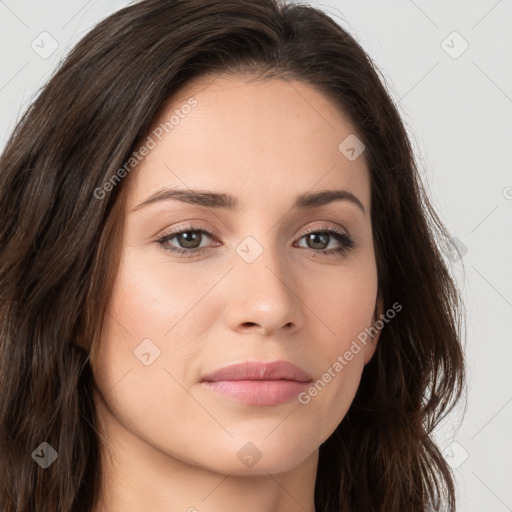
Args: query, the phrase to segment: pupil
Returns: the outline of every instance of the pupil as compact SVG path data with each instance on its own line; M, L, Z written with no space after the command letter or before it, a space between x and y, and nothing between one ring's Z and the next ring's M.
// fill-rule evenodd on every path
M310 235L310 241L313 237L315 239L318 237L324 237L324 239L329 235L325 234L322 234L316 233ZM320 245L325 245L325 239L323 243L321 242L317 242L314 240L313 239L313 243L320 243ZM319 248L317 247L316 247L314 248Z
M199 235L198 233L190 232L185 232L180 235L181 239L185 239L184 244L183 243L181 244L186 248L196 248L197 246L197 240L187 240L187 238L193 238ZM193 244L196 243L196 245Z

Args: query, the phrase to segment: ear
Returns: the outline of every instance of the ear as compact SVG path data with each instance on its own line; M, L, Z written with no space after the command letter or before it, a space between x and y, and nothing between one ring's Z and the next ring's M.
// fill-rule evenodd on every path
M370 361L372 357L375 352L380 335L382 327L383 321L381 320L384 311L383 306L383 301L379 290L379 292L377 296L376 303L372 320L372 326L368 328L369 333L368 340L365 347L364 354L364 366Z

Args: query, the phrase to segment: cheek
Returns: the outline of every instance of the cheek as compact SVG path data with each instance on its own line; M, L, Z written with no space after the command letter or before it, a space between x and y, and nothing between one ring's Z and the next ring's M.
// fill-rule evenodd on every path
M157 265L140 257L124 254L121 260L118 274L107 308L102 334L93 371L98 388L110 412L127 429L149 443L153 443L157 440L180 439L181 423L175 418L183 418L183 411L190 411L195 405L187 390L179 384L190 380L189 370L197 356L197 347L191 342L201 336L193 317L193 306L204 292L190 285L190 279L173 272L172 280L165 281L161 263ZM180 338L180 343L175 342L176 338Z
M98 382L103 382L103 389L107 389L116 384L122 376L130 373L130 378L141 375L141 382L149 382L155 386L155 375L163 373L152 370L159 367L163 368L163 361L174 334L181 327L179 323L189 308L188 303L193 298L188 298L185 283L180 283L179 276L165 283L161 269L125 251L122 256L114 287L108 303L104 321L101 341L98 347L96 362L98 378ZM174 356L186 360L188 354L178 352L183 349L183 343L173 346ZM136 394L144 388L133 388ZM163 389L159 387L152 389Z
M315 324L318 330L315 334L315 380L300 400L304 407L311 409L305 423L311 429L322 423L324 439L332 433L346 414L358 389L364 365L365 343L361 341L368 339L364 330L371 326L375 307L377 291L377 274L373 259L370 256L367 260L361 259L357 266L340 268L339 272L332 274L329 279L305 280L303 292L312 313L311 324Z
M99 386L105 392L115 386L118 393L125 387L130 388L126 404L150 404L152 397L162 393L173 399L169 401L170 412L178 411L191 399L177 383L189 383L197 379L197 362L200 358L201 344L217 317L215 308L206 296L218 280L218 274L203 277L180 270L180 265L170 265L158 254L149 256L142 251L132 251L128 249L123 252L114 287L107 307L101 341L97 349L95 376ZM138 384L129 385L128 381L138 382ZM123 386L116 386L123 378ZM132 412L139 416L135 408Z
M214 283L213 279L203 279L199 276L181 270L179 265L168 264L160 255L146 257L142 251L126 251L121 261L119 271L109 305L108 310L120 325L114 328L123 327L125 335L130 334L132 343L138 343L147 338L157 341L163 351L179 331L180 340L197 337L203 324L210 325L208 311L201 307L200 300ZM200 317L202 322L196 321Z
M319 281L307 281L307 290L304 290L306 301L312 313L317 319L317 324L322 334L319 333L318 341L323 344L324 352L332 357L342 353L349 348L353 340L372 324L372 320L375 309L377 296L377 273L371 259L366 265L362 260L356 267L344 268L321 281L323 286L318 286Z

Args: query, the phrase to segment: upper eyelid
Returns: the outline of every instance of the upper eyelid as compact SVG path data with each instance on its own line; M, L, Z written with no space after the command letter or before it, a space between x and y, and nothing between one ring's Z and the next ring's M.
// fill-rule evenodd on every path
M200 224L194 226L190 225L182 226L175 228L163 233L157 237L159 239L165 237L173 237L183 233L192 231L195 232L201 232L210 237L217 236L221 232L217 229L210 226L205 226ZM298 233L302 237L313 232L320 232L323 230L328 231L326 230L338 231L350 235L350 232L343 227L324 224L319 226L311 226Z

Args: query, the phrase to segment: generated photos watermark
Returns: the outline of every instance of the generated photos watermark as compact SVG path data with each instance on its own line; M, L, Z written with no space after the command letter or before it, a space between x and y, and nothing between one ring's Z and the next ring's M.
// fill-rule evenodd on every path
M159 142L163 139L164 135L169 134L192 110L198 103L197 99L191 96L179 109L175 109L167 121L159 124L151 133L137 151L133 152L127 162L112 175L101 187L97 187L94 191L94 197L100 200L105 198L107 192L109 192L149 154L151 150L155 148Z
M376 321L373 326L366 328L357 335L357 340L353 340L349 349L345 351L343 355L339 355L336 360L322 375L319 379L308 388L308 390L300 393L297 398L302 405L306 405L310 402L312 397L317 396L338 373L362 350L362 346L366 346L368 342L369 337L373 338L380 330L396 316L396 313L402 311L402 305L396 302L383 314L381 314L379 320Z

